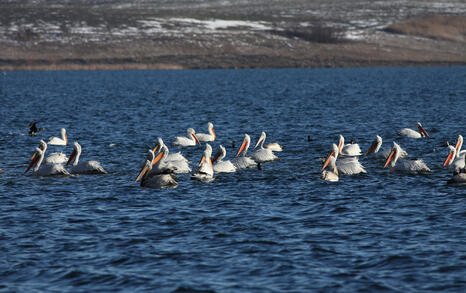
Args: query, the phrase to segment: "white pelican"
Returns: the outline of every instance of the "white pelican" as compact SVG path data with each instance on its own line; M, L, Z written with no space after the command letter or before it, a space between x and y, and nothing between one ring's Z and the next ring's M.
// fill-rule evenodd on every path
M359 162L357 157L351 157L338 160L337 160L339 156L339 149L336 144L332 144L332 150L329 155L329 157L332 156L335 158L336 164L337 167L339 172L343 175L353 175L362 173L366 173L365 169L360 162ZM327 160L325 161L328 161L328 157Z
M457 149L450 145L448 146L449 150L449 154L446 159L443 165L443 167L447 166L452 169L456 172L459 172L461 168L462 169L465 168L465 162L466 154L464 154L458 157L457 154Z
M74 159L71 169L71 173L76 174L105 174L107 173L98 161L93 160L87 161L83 161L79 162L80 157L82 150L81 145L75 141L74 144L74 149L66 164L67 167Z
M196 171L191 175L191 179L195 179L196 180L209 182L213 180L213 172L214 174L213 168L212 159L211 161L212 150L211 146L207 143L204 152L204 154L200 162Z
M336 165L336 160L334 156L328 156L328 157L321 170L322 172L321 179L328 181L335 182L339 181L339 176L338 169ZM329 170L324 170L327 166Z
M176 159L177 156L175 155L174 159L170 159L170 156L168 148L166 145L161 145L163 146L159 149L159 153L164 151L164 155L160 162L154 169L159 173L167 172L167 170L176 174L187 173L191 172L191 170L189 166L189 161L183 157L183 159Z
M456 147L455 145L456 152L456 156L457 158L461 156L465 156L466 155L466 151L464 149L463 151L461 150L463 143L463 139L462 135L458 135L457 142Z
M279 144L275 142L271 143L270 143L265 146L263 146L267 149L269 149L273 151L277 151L279 152L283 151L283 147Z
M343 135L339 135L339 142L338 146L339 154L342 156L358 156L362 154L361 150L358 144L354 143L346 144L345 146L344 142L345 142Z
M234 159L232 160L231 161L236 168L237 169L249 168L258 166L257 165L257 163L252 159L251 158L246 156L247 151L250 145L250 136L247 134L245 134L242 144ZM238 155L242 154L242 156Z
M363 156L367 156L373 152L373 156L376 158L381 159L387 159L391 151L390 147L381 151L380 150L382 143L382 138L378 135L376 135L376 139L373 142L371 146L368 150ZM404 158L408 156L408 154L405 150L401 149L401 154L400 158Z
M226 150L221 144L218 151L212 160L213 164L214 162L213 169L215 173L228 173L235 172L236 168L230 160L224 161L223 162L223 158L225 158L226 154Z
M67 139L66 130L63 128L61 128L61 138L55 137L50 137L48 143L50 145L60 145L64 146L67 145L68 141Z
M384 166L384 169L391 161L390 168L390 172L396 172L407 173L412 174L427 173L431 171L423 161L419 159L417 160L407 160L401 161L397 163L398 159L400 158L401 150L400 146L395 142L393 142L392 150Z
M169 153L165 156L165 160L168 161L183 161L187 164L189 164L189 160L184 157L181 152L176 152L178 153ZM153 150L154 154L158 152L157 151L163 148L164 146L167 147L167 151L168 151L168 147L164 144L163 139L159 137L156 145ZM190 172L191 172L191 170L187 171Z
M66 170L62 164L46 164L42 165L42 161L44 160L45 151L47 151L40 148L36 148L37 155L34 158L24 173L26 173L34 166L35 166L33 170L33 175L38 176L48 176L61 175L70 176L71 174Z
M181 136L176 137L172 144L172 145L177 146L195 146L196 144L200 144L200 143L195 133L195 130L192 128L188 128L187 131L187 137L179 137Z
M420 122L416 122L415 126L418 130L418 131L408 128L404 128L400 130L399 135L408 137L413 138L421 138L426 137L430 138L429 134L426 131L422 126Z
M199 141L204 142L210 142L215 140L216 139L216 135L213 128L213 124L210 122L208 122L207 127L208 125L208 130L209 134L199 133L196 134L197 137Z
M149 149L147 159L145 162L143 167L134 182L141 180L140 186L144 187L161 188L174 188L179 186L174 177L171 173L158 173L152 172L152 166L158 164L165 155L165 152L160 152L156 157L153 151Z
M276 160L279 158L274 154L273 153L271 149L265 148L263 146L264 143L266 138L266 133L263 131L261 135L254 148L255 150L260 143L260 149L253 153L254 154L250 157L258 163L261 163Z
M68 161L68 157L63 153L59 152L55 152L50 154L45 158L45 164L63 164L67 162ZM47 144L44 140L40 140L40 143L39 148L40 148L45 151L47 148ZM35 152L31 158L30 160L33 160L37 154L37 152Z

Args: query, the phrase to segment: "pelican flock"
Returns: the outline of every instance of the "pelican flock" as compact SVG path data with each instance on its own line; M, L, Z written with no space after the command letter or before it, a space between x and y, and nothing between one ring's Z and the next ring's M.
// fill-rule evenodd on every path
M213 181L216 173L233 173L246 168L261 168L261 164L277 160L278 156L274 152L283 150L282 146L276 142L265 146L266 132L262 131L255 144L252 155L247 155L251 142L251 138L248 134L244 134L244 138L234 158L226 159L227 153L226 148L219 143L217 152L212 158L212 145L206 143L199 164L191 169L189 160L179 151L170 153L162 138L157 138L157 144L147 151L146 159L135 181L144 187L164 188L179 186L174 174L186 174L191 173L190 178L206 182ZM106 170L95 160L85 161L81 160L82 147L76 140L73 144L73 151L68 158L63 152L56 152L46 156L48 145L66 146L68 142L66 130L61 128L61 137L51 137L47 143L41 139L24 174L32 169L32 175L37 176L75 176L72 174L107 174ZM352 142L345 145L345 139L343 135L338 135L338 144L332 144L331 149L320 170L320 178L325 181L333 182L341 181L340 176L347 175L366 174L367 170L358 159L363 154L358 143ZM376 134L374 139L365 153L363 157L373 157L384 160L385 164L379 168L389 168L391 172L410 174L428 174L433 172L422 159L408 159L409 155L399 144L393 141L390 149L381 150L382 138ZM448 155L441 165L447 167L453 171L453 175L447 183L466 183L466 151L462 151L463 137L459 134L455 145L448 145ZM202 145L201 142L215 142L217 137L213 129L213 122L207 122L208 134L197 134L193 128L187 128L187 137L175 137L171 145L178 147ZM431 137L418 121L416 127L418 131L411 129L403 129L397 134L410 137Z

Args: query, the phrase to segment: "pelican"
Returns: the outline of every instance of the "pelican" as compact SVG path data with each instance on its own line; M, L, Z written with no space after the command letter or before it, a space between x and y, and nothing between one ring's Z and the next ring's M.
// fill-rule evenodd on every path
M391 149L385 149L379 152L380 149L382 144L382 138L378 135L376 135L376 139L373 142L371 146L368 150L363 156L367 156L373 152L373 156L376 158L381 159L387 159L391 151ZM404 158L408 156L408 154L405 150L401 149L401 153L400 158Z
M466 154L464 153L460 156L458 158L457 153L457 149L450 145L448 146L449 150L449 154L446 159L443 165L443 167L448 166L448 167L453 169L455 172L459 172L461 168L462 169L465 168L465 162Z
M35 166L33 170L33 175L38 176L52 176L59 175L70 176L71 174L66 170L62 164L47 164L41 165L44 159L44 157L46 149L44 151L40 148L36 148L37 155L34 158L24 173L26 173L34 166Z
M235 172L236 168L230 160L224 161L223 162L223 158L225 158L226 154L226 149L221 144L218 151L212 160L213 164L214 162L213 169L215 173L228 173Z
M456 147L455 145L456 152L456 156L457 158L461 156L465 156L466 155L466 151L465 150L461 151L461 150L463 143L463 139L462 135L458 135Z
M431 171L423 161L419 159L417 160L407 160L401 161L397 163L398 159L400 158L401 150L400 146L395 142L393 142L392 150L384 166L384 169L391 161L390 168L390 172L396 172L407 173L412 174L427 173Z
M336 144L332 144L332 150L329 155L328 157L334 156L338 170L342 175L353 175L362 173L366 173L365 169L360 162L359 162L357 157L352 157L346 158L339 160L337 160L339 156L339 149ZM327 158L326 162L330 159L328 158Z
M342 156L358 156L362 154L361 150L358 144L354 143L346 144L345 146L344 142L345 142L343 135L339 135L339 142L338 146L339 154Z
M191 179L195 179L196 180L209 182L213 180L214 180L213 175L214 171L213 170L213 166L211 158L212 152L212 148L207 142L204 152L204 154L199 164L197 169L194 174L191 175Z
M171 173L159 173L151 172L153 167L151 166L158 164L164 156L166 152L160 152L156 157L152 149L148 151L147 159L145 162L143 167L134 182L141 180L140 187L165 188L174 188L179 186L174 177Z
M250 145L250 136L247 134L245 134L242 144L234 159L232 161L233 165L238 169L249 168L257 166L257 164L254 160L249 157L246 156L247 151ZM239 157L238 157L241 153L243 155Z
M74 159L71 169L71 173L76 174L105 174L107 173L98 161L93 160L87 161L83 161L79 162L80 157L82 150L81 145L75 141L74 144L74 149L66 164L67 167Z
M66 132L67 131L63 128L61 128L61 138L55 137L50 137L48 143L50 145L59 145L66 146L68 142Z
M165 153L163 157L160 161L160 162L155 169L160 173L166 172L166 170L171 170L169 171L177 174L186 173L192 172L189 166L189 161L183 157L183 159L177 159L178 156L175 153L174 159L170 159L170 156L169 151L167 146L163 144L161 148L160 147L159 152L163 152Z
M267 149L269 149L273 151L277 151L279 152L283 151L283 147L279 144L275 142L271 143L270 143L265 146L263 146Z
M182 152L179 152L175 153L170 153L165 156L165 160L168 161L182 161L187 164L190 162L180 153ZM158 153L156 152L161 149L165 146L167 149L168 152L168 147L164 144L163 139L159 137L156 145L153 150L154 153ZM187 171L190 172L191 172L191 170Z
M59 152L56 152L52 153L45 158L45 164L63 164L67 162L68 161L68 157L63 153ZM45 151L47 148L47 144L44 140L40 140L39 148L40 148ZM31 158L30 160L33 160L37 154L37 152L35 152Z
M274 154L273 154L272 150L267 148L264 148L263 144L264 144L266 137L266 133L263 131L261 135L254 148L255 150L260 143L260 149L253 153L254 154L250 157L258 163L261 163L276 160L279 158Z
M418 131L408 128L404 128L400 130L399 135L408 137L413 138L421 138L426 137L430 138L429 134L426 131L422 126L420 122L416 122L415 126L418 130Z
M207 127L208 125L208 130L209 134L200 133L196 134L197 137L199 141L204 142L210 142L215 140L216 139L216 135L213 128L213 124L210 122L208 122Z
M187 131L187 137L179 137L181 136L176 137L172 144L172 145L177 146L195 146L196 144L200 144L200 143L195 133L195 130L192 128L188 128Z
M339 174L338 169L336 165L336 158L333 156L328 156L328 157L321 170L322 172L321 179L328 181L335 182L339 181ZM325 170L326 167L329 167L330 170Z

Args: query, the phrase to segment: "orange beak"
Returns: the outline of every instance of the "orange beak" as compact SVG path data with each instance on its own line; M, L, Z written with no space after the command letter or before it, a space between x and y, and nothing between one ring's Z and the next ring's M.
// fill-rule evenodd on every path
M24 173L27 173L37 162L39 160L39 156L35 154L34 159L33 159Z
M453 157L453 152L450 152L449 156L448 156L443 165L443 167L445 167Z
M335 156L335 154L333 151L327 158L321 170L322 171L327 167L330 161L330 157Z
M212 133L214 137L214 139L216 139L216 135L214 130L212 127Z
M75 157L77 153L75 149L70 156L68 161L67 162L65 166L68 166L72 161Z
M154 165L163 158L164 154L162 151L154 160L152 163L152 165Z
M239 156L239 155L243 150L247 144L247 141L245 140L244 139L243 143L240 148L238 152L235 157L235 158Z
M158 144L154 147L153 151L155 154L156 152L160 147L160 145Z
M196 143L200 145L200 143L195 134L192 134L192 137L195 139Z
M419 131L425 136L429 138L431 137L429 135L424 128L420 126L418 126Z
M374 141L371 146L368 150L364 155L365 156L369 155L370 153L374 151L377 145L377 141Z
M396 152L396 149L394 149L390 154L383 168L387 168L385 167L389 164Z

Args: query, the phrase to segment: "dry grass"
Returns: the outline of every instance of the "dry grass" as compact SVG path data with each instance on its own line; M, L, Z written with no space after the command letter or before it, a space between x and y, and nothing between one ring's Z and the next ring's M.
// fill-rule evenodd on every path
M384 30L387 32L406 35L424 37L433 39L444 40L459 42L466 42L466 16L438 15L424 17L411 19L407 21L390 25Z

